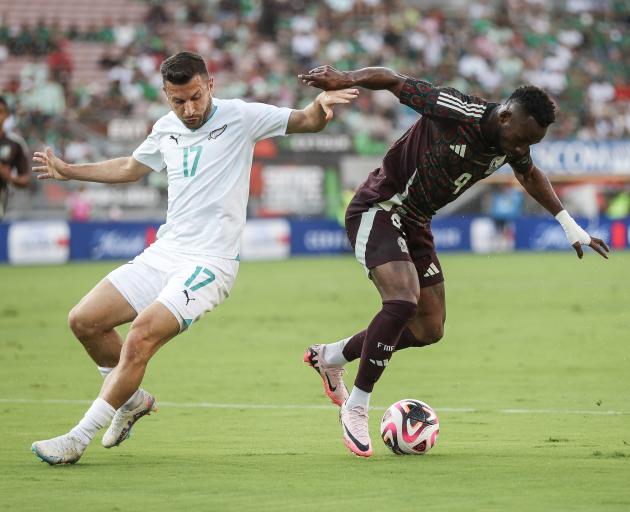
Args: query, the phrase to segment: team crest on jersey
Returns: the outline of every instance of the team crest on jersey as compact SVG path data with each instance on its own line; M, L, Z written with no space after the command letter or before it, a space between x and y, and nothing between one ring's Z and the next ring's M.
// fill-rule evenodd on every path
M401 252L404 252L409 253L409 252L406 241L405 240L403 237L398 237L397 241L400 248Z
M504 162L506 158L505 154L494 158L493 159L490 163L490 165L488 169L485 173L485 175L489 175L495 172Z
M209 137L208 135L208 140L215 139L217 138L224 133L227 128L227 124L226 124L221 127L210 132Z

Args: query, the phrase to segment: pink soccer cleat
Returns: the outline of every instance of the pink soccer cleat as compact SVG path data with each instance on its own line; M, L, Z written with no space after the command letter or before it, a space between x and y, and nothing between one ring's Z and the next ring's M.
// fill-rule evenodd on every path
M368 411L367 407L359 406L355 406L351 408L347 408L345 402L341 407L339 417L342 426L344 443L349 450L358 456L365 457L370 457L373 452L368 426Z
M303 360L319 374L323 383L324 391L334 404L340 407L349 396L348 391L343 380L344 368L326 366L322 356L326 346L322 344L317 344L311 346L306 349Z

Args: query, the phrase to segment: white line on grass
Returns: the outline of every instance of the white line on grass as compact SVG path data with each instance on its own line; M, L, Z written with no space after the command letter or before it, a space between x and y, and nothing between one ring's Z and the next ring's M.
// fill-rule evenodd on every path
M330 409L333 405L291 404L249 404L227 403L195 402L170 402L158 401L159 406L191 409L195 408L206 409L280 409L297 410ZM629 415L630 411L600 410L549 409L487 409L444 407L434 407L437 412L466 413L483 413L520 414L555 414L594 415ZM0 404L25 404L48 405L60 404L67 405L87 405L93 403L88 400L46 399L38 400L34 399L0 398ZM385 407L373 406L372 410L385 410Z

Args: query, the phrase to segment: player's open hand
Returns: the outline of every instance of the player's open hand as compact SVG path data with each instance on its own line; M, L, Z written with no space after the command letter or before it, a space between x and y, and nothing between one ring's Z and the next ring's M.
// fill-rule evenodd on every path
M607 244L601 239L595 237L591 237L590 243L583 245L587 245L604 258L609 259L607 254L610 250ZM582 245L579 241L572 244L577 254L578 258L583 259L583 252Z
M37 179L52 179L64 181L71 179L67 175L68 164L55 155L50 147L47 147L45 152L34 152L33 160L37 165L33 167L33 172L37 173Z
M342 89L344 90L322 92L318 97L318 100L322 108L326 114L326 120L329 121L333 118L333 105L340 104L347 104L354 100L358 97L359 93L358 89Z
M329 65L325 65L312 69L308 73L298 75L298 78L301 79L304 84L322 89L327 91L345 89L353 85L346 72L340 71Z

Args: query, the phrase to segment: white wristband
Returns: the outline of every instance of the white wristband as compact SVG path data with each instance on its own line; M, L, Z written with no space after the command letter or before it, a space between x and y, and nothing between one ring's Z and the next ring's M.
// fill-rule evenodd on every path
M586 231L579 226L566 210L561 210L555 217L562 227L570 244L572 245L578 242L583 245L589 245L591 242L591 237Z

